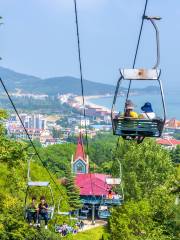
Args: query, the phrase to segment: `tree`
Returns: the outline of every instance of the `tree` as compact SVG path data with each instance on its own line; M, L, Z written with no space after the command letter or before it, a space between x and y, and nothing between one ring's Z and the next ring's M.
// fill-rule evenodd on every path
M172 161L175 163L180 163L180 145L178 145L175 149L171 150Z
M81 201L80 203L79 189L75 186L74 177L69 169L66 169L66 181L65 185L67 192L68 199L69 205L72 211L75 210L77 210L81 208L82 206Z
M138 145L132 142L123 142L121 141L117 150L115 153L114 162L112 171L115 176L119 175L118 165L119 166L118 160L120 160L122 167L124 187L125 191L126 199L136 199L138 200L144 197L150 197L156 187L164 185L168 182L172 182L172 176L176 173L174 168L168 151L165 150L160 146L153 141L148 140L143 143Z
M174 202L175 198L171 190L174 184L176 177L176 172L171 160L169 152L164 149L151 140L147 140L138 146L137 143L120 141L119 146L115 153L112 172L114 176L118 176L118 161L121 161L123 173L123 182L125 194L125 201L124 206L121 207L112 211L112 217L110 220L110 227L112 239L128 239L126 240L137 239L152 239L178 239L178 233L174 213Z
M32 240L43 240L50 239L54 240L58 237L52 232L47 230L45 234L40 229L40 232L32 228L30 228L24 219L24 203L26 184L27 180L26 176L27 174L28 144L24 142L16 141L8 138L5 134L4 128L2 124L0 124L0 188L0 240L6 240L10 239L15 240L25 240L23 239ZM46 170L41 165L36 162L31 164L31 176L34 181L39 180L46 181L49 177ZM62 186L59 186L63 199L62 205L65 207L64 203L67 198L66 193ZM59 198L59 193L53 184L52 184L55 200L56 203ZM36 193L38 197L45 192L42 191L44 190L36 189L37 191L33 190L32 194ZM2 121L7 115L4 111L0 111L0 120ZM47 202L50 199L47 193ZM28 196L29 198L32 196Z
M90 159L99 166L99 169L104 169L102 170L109 173L111 169L111 167L110 165L108 170L107 168L107 165L105 165L105 170L104 167L103 168L105 162L107 163L112 160L112 149L113 151L115 144L116 146L116 137L115 137L111 134L98 134L96 137L91 140L89 140L89 151Z

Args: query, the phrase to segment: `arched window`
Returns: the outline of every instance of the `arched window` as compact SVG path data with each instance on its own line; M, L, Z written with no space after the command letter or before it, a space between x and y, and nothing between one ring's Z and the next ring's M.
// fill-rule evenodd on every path
M77 173L86 173L86 166L84 162L81 161L83 160L78 160L75 164L74 169L76 174Z

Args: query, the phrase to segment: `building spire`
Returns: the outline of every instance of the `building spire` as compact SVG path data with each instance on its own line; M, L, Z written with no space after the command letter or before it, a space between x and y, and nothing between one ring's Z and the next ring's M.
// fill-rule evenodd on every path
M72 156L71 164L72 172L76 174L80 174L78 173L84 174L88 173L89 169L89 160L88 155L85 154L85 149L84 149L82 133L80 132L77 143L77 146L76 151L74 156Z
M80 132L77 145L76 151L74 159L75 160L79 158L84 159L82 160L86 161L86 159L84 147L83 142L82 133Z

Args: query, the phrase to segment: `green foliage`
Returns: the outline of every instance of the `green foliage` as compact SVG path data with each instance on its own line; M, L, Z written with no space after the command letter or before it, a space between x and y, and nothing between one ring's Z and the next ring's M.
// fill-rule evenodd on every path
M171 160L169 152L164 149L153 141L147 140L143 143L138 145L136 143L120 141L118 149L115 153L113 165L113 176L119 176L118 166L120 161L122 165L123 178L123 182L125 193L125 202L123 206L113 210L110 220L110 230L112 239L124 239L128 240L145 239L149 240L156 239L178 239L178 232L175 220L175 212L174 205L175 197L172 190L177 179L176 172Z
M111 173L112 157L112 151L114 148L115 147L117 138L115 137L111 134L99 134L89 142L89 154L91 161L95 163L98 167L96 170L96 171L101 172Z
M55 144L57 145L48 146L47 148L43 148L39 149L40 155L41 155L44 162L48 168L49 169L55 174L56 174L57 178L64 177L65 175L65 170L70 167L72 153L73 155L76 147L74 144Z
M112 239L133 240L140 239L139 236L141 236L148 235L149 231L153 228L152 213L151 207L148 201L144 200L142 200L138 202L131 201L127 202L124 206L112 210L112 216L110 220L110 224L112 233Z
M61 104L58 98L54 96L50 96L43 99L35 99L31 97L14 97L13 100L17 108L21 110L30 112L33 111L33 113L51 114L56 114L63 113L61 114L67 113L65 114L71 113L72 108L67 105L63 104ZM11 104L7 98L3 96L0 96L0 107L4 107L7 109L12 109L12 105Z
M106 228L104 227L96 227L96 228L89 230L79 233L76 235L68 236L65 238L63 239L72 240L106 240L102 238L102 237L106 231Z
M26 189L27 173L27 161L28 157L27 150L27 144L24 142L17 142L8 138L4 135L3 126L0 137L0 193L0 239L4 240L8 239L17 240L25 239L29 240L40 239L57 239L55 235L51 231L47 231L45 237L43 237L43 231L38 232L36 229L30 228L24 219L24 202ZM31 162L31 176L32 180L45 181L50 181L49 177L45 169L41 165L36 162ZM45 195L49 204L50 202L50 195L45 189L33 188L29 193L27 200L28 204L33 194L34 196L35 194L39 199L40 195ZM61 192L62 202L62 206L68 208L66 190L61 186L59 186ZM53 189L56 205L59 200L59 196L60 194L57 190L55 185L51 181L51 185ZM0 119L4 118L3 111L0 114Z
M143 143L138 145L132 142L120 142L119 148L115 154L115 158L113 166L113 174L117 176L119 174L118 169L119 164L117 160L119 159L122 164L122 168L123 176L126 199L135 199L139 200L143 198L143 197L147 197L151 196L155 188L159 186L162 186L168 182L171 182L175 171L173 166L168 152L158 145L153 141L148 140Z
M79 189L75 186L74 177L69 169L66 169L66 183L65 185L67 193L69 206L70 206L70 210L77 210L81 208L82 206L81 201L80 203Z
M173 162L177 164L180 164L180 145L178 145L175 149L171 150L171 154Z

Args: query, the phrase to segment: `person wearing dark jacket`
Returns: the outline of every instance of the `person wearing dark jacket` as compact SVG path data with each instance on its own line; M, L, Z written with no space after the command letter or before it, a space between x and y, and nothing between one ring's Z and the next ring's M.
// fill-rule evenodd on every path
M48 205L44 196L43 195L40 199L40 204L38 206L38 222L40 226L40 218L42 218L45 222L45 229L47 229L48 221Z

